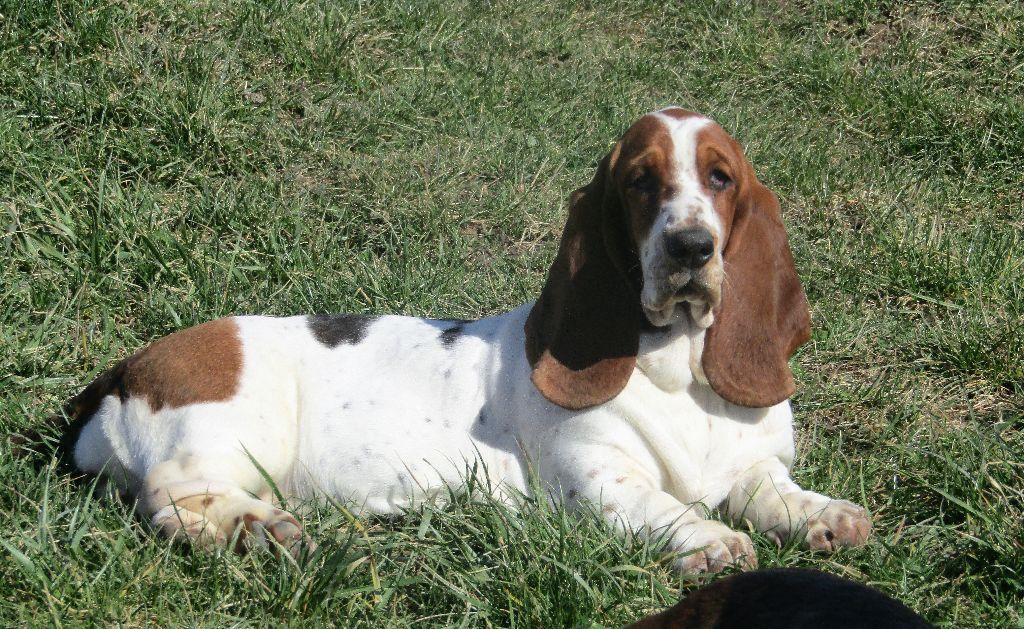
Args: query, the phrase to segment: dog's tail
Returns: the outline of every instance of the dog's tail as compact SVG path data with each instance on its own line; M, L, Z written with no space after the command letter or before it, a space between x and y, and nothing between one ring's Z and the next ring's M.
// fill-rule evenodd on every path
M60 465L69 469L76 469L74 463L74 450L83 429L92 418L106 396L116 394L123 400L125 396L124 377L128 359L121 361L100 375L81 392L66 402L61 411L49 417L36 427L12 434L9 439L14 457L23 459L41 457L47 455L57 457Z

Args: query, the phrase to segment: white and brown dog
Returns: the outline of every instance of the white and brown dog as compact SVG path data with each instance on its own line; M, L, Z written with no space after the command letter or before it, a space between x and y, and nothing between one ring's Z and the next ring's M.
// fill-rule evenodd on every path
M397 513L434 493L464 484L467 465L483 465L495 496L529 491L528 467L552 495L572 507L585 500L618 526L665 539L683 570L715 570L732 563L757 564L750 537L706 516L718 506L735 521L743 520L780 541L797 535L813 549L863 544L871 528L864 508L799 488L788 476L795 452L789 398L795 389L787 358L809 338L809 308L793 265L776 198L756 178L738 143L710 119L673 107L641 117L601 162L592 182L573 193L560 248L538 301L479 321L433 320L401 316L241 316L217 320L170 335L114 366L69 403L67 414L74 420L63 441L79 470L106 475L138 498L138 509L161 531L207 545L275 539L294 548L304 535L296 518L273 505L264 471L289 498L333 497L373 513Z

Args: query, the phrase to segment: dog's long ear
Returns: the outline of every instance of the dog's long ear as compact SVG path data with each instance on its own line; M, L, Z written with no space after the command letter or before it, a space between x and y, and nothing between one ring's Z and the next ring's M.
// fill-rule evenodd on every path
M791 397L796 387L787 361L793 352L810 338L810 317L807 299L797 275L781 216L777 197L751 175L749 189L741 192L729 238L724 251L725 277L721 302L715 313L714 324L707 330L701 364L709 383L718 395L735 404L758 408L771 406Z
M546 399L564 408L579 409L602 404L617 395L625 386L634 368L638 347L641 314L636 277L639 261L630 240L619 196L613 186L610 174L618 150L614 149L601 163L592 182L571 195L568 219L556 258L549 271L546 283L525 324L526 354L533 369L532 381Z

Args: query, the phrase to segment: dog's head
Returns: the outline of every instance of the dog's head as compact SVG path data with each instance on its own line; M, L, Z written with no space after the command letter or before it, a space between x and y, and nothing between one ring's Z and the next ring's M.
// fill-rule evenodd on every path
M739 144L712 120L678 108L670 108L644 116L630 128L602 161L592 182L571 194L568 219L556 259L526 325L526 354L533 368L532 381L549 401L574 410L604 403L621 392L633 371L642 327L665 327L685 317L706 330L702 366L709 385L725 400L747 407L767 407L787 399L796 388L787 361L795 349L810 337L808 304L795 270L775 195L758 181Z

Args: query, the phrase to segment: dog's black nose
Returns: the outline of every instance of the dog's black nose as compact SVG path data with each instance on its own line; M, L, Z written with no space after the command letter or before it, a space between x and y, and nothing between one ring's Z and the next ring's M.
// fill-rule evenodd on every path
M666 232L664 236L667 253L674 259L685 267L692 269L698 269L704 266L711 258L714 252L714 241L710 232L701 226L674 231Z

